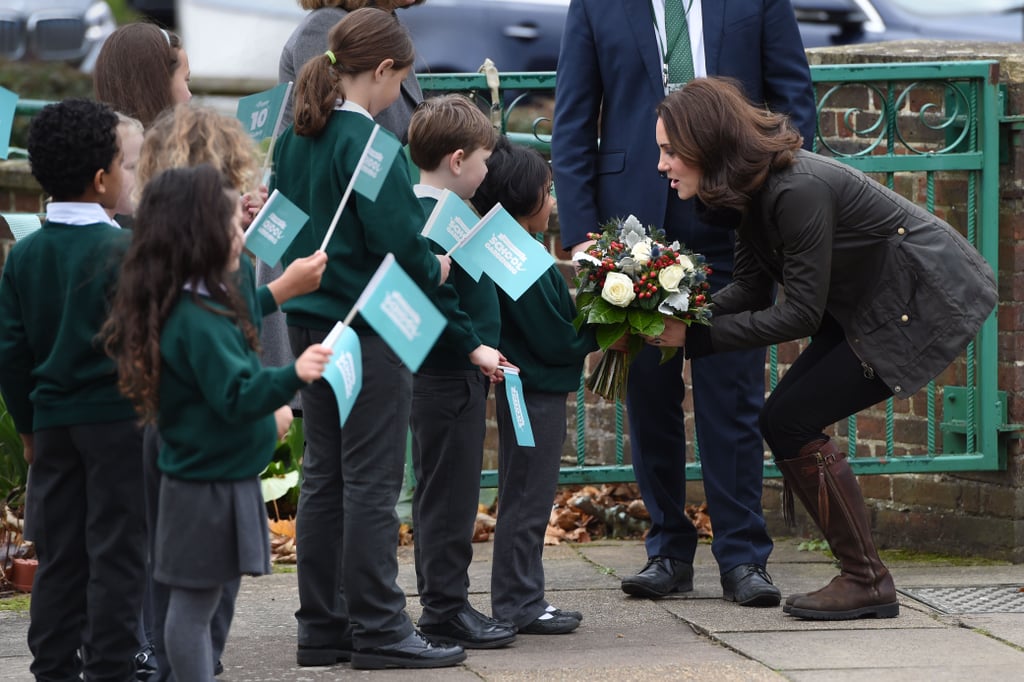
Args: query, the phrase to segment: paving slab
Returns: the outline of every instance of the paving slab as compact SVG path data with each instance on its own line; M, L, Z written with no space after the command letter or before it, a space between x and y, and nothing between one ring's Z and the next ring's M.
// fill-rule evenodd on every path
M971 630L955 628L931 629L904 629L898 619L887 619L890 627L885 629L827 630L782 632L721 633L717 638L729 647L784 674L800 670L866 669L915 669L939 667L945 668L962 667L975 662L990 666L1017 666L1018 671L1024 671L1024 652Z

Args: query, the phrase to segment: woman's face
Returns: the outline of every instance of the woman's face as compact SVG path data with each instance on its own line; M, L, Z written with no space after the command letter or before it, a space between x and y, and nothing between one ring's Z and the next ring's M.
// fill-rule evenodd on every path
M660 152L657 169L668 177L671 186L677 193L680 199L686 200L696 196L702 175L700 170L684 161L673 149L669 140L662 121L659 117L656 124L656 139Z
M193 98L189 88L190 74L190 70L188 58L186 52L182 49L178 49L178 65L172 75L171 86L171 97L174 104L180 104L187 103Z

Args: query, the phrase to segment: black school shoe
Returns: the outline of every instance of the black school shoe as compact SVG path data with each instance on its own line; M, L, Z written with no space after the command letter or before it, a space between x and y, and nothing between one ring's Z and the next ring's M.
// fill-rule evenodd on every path
M415 630L405 638L392 644L353 651L351 660L353 669L418 668L437 668L457 665L466 659L466 653L461 646L442 647L433 645Z
M296 661L298 666L329 666L348 661L352 658L351 643L336 646L307 646L299 645L297 649Z
M467 605L455 616L441 623L419 625L420 632L432 643L441 646L455 644L467 649L490 649L503 647L513 642L516 637L516 631L512 626L489 618Z
M546 635L565 634L570 633L577 629L581 621L566 614L558 614L551 612L546 612L538 618L524 626L519 628L519 632L523 634Z

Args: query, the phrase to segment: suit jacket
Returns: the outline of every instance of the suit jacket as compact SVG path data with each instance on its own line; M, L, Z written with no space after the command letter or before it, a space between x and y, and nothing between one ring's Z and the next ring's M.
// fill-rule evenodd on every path
M945 369L975 335L996 305L998 294L994 273L983 257L952 226L845 164L802 150L791 167L773 172L753 197L739 224L733 282L714 295L714 318L711 327L695 328L687 336L687 355L694 358L712 352L763 346L814 335L826 312L838 321L856 355L892 389L896 397L908 397ZM764 293L776 282L785 285L785 297L764 308Z
M283 48L279 63L279 82L294 82L298 74L309 59L323 55L327 48L328 34L331 28L347 14L345 10L334 8L321 8L310 12L295 29ZM398 100L375 117L376 122L396 135L404 145L408 140L408 126L413 111L423 98L415 72L411 70L401 86L401 94ZM291 125L293 121L293 101L289 100L285 110L283 126Z
M690 249L701 246L692 240L692 232L681 233L678 226L665 224L670 190L657 171L659 151L655 141L656 106L664 97L661 60L649 0L571 0L558 63L552 158L563 245L567 248L586 240L586 234L612 218L634 214L645 225L663 226L670 237L683 240ZM707 74L736 78L752 101L763 102L774 111L789 114L809 147L815 128L815 103L808 65L790 0L703 0L702 9ZM674 213L692 216L692 201Z

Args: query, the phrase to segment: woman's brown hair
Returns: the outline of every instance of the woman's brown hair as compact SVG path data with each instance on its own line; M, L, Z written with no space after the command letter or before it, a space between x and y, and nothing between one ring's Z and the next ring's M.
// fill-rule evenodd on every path
M735 81L724 78L698 78L670 94L658 106L656 111L665 129L672 151L687 163L700 169L701 175L697 196L708 206L739 209L745 208L752 194L760 188L770 172L791 166L795 153L801 146L804 138L791 125L787 116L774 113L753 105L744 95Z
M94 90L97 99L108 104L117 111L138 119L147 129L162 111L173 105L171 83L175 70L179 67L182 42L176 34L147 23L131 23L120 27L107 38L97 58L93 75Z
M328 35L328 49L334 56L334 63L326 53L312 58L302 68L295 84L295 133L309 137L317 137L326 125L338 99L345 100L341 74L355 75L376 69L386 58L394 61L392 68L397 70L412 66L415 55L412 42L406 30L390 13L374 8L362 8L348 14L331 29Z
M336 8L348 11L352 11L363 8L370 7L375 7L389 12L393 12L397 9L422 4L425 0L415 0L411 5L404 5L400 4L400 0L298 0L298 4L305 10L314 10L326 8Z

